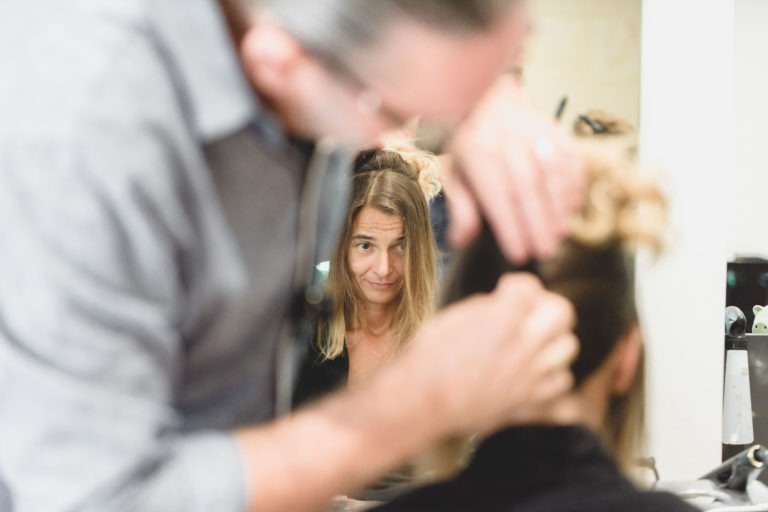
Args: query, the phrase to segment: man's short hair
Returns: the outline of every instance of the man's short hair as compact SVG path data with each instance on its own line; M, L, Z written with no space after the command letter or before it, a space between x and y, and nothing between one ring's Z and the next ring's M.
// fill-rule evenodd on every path
M329 64L344 68L344 62L352 51L372 45L391 23L405 16L441 30L458 34L470 33L488 28L503 10L508 8L515 0L243 0L254 6L258 6L272 13L283 28L299 41L305 49Z

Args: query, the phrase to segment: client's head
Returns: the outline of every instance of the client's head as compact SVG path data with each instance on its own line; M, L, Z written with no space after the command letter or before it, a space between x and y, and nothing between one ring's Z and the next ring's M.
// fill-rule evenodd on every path
M664 199L656 184L620 161L594 157L587 160L589 188L584 208L571 227L571 235L556 258L541 264L540 273L546 286L568 298L576 308L577 320L575 332L581 343L581 351L573 366L577 389L586 401L585 408L601 414L593 419L621 461L628 462L642 436L644 373L642 346L635 300L633 250L644 247L657 253L661 248L666 212Z
M410 149L380 149L362 155L357 160L345 225L331 263L327 290L335 306L324 336L320 337L320 350L326 358L335 358L343 351L346 330L360 328L363 310L373 308L385 309L392 313L394 330L399 343L406 341L416 329L434 311L436 291L436 250L430 222L428 201L439 189L437 160L430 154Z
M576 421L585 423L601 434L620 462L629 462L641 437L643 421L643 375L642 346L635 304L633 249L643 245L657 251L660 247L661 230L665 216L664 200L656 186L621 162L587 157L588 187L584 206L579 216L573 220L570 235L562 245L556 257L530 265L527 269L538 273L546 287L568 298L575 306L577 321L575 332L581 343L580 352L572 367L576 382L574 395L577 406ZM453 300L477 291L488 291L502 273L514 269L504 261L489 231L485 229L482 236L465 255L448 289L448 300Z

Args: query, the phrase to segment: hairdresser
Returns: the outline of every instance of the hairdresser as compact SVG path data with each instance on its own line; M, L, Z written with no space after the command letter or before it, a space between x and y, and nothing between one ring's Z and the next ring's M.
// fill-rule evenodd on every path
M548 121L522 106L513 83L502 75L528 29L524 0L271 0L219 3L208 0L111 1L40 1L9 4L0 21L0 199L0 477L8 485L15 512L98 511L296 511L320 509L332 496L360 489L442 436L525 422L571 385L568 364L576 352L570 307L529 277L506 276L492 293L463 301L424 324L398 360L361 387L343 392L275 420L279 336L287 322L296 272L300 195L315 140L364 143L417 115L447 132L457 165L450 186L453 243L466 244L479 227L480 211L488 216L509 258L552 252L564 230L566 214L579 203L580 177L568 139Z

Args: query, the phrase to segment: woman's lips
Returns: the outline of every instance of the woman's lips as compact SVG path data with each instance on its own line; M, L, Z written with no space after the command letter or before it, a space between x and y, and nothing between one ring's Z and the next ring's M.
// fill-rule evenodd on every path
M372 282L368 281L368 284L375 289L385 290L386 289L390 288L396 284L396 282L386 283L382 283Z

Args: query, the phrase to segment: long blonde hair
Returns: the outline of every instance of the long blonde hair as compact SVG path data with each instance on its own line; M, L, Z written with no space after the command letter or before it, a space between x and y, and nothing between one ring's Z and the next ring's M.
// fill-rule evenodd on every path
M343 352L347 330L360 327L359 292L350 274L347 257L354 221L363 207L370 206L387 214L397 216L403 223L405 241L404 284L399 297L393 324L398 344L406 342L423 322L433 314L436 302L437 276L437 252L430 222L428 199L439 191L437 159L431 154L409 148L401 148L397 150L387 149L377 150L358 160L344 229L331 262L327 290L334 307L327 324L321 324L317 342L319 351L327 359L334 359Z

